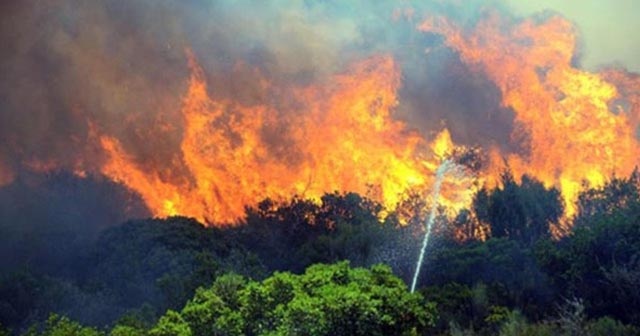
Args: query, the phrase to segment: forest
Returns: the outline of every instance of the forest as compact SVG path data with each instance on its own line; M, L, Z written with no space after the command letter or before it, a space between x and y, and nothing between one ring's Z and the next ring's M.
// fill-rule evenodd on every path
M0 336L420 335L451 336L528 335L593 336L640 335L640 63L638 41L640 1L396 0L105 0L0 0Z
M380 204L355 193L326 193L319 202L297 197L284 201L265 200L247 209L243 222L233 226L205 226L193 219L181 217L137 219L114 225L96 224L90 229L68 226L4 226L2 273L0 280L0 335L447 335L640 335L640 175L636 172L627 177L613 177L601 188L585 188L579 197L577 214L558 236L563 206L559 191L529 177L514 178L510 173L504 173L499 187L479 189L469 210L461 211L454 219L439 215L432 245L428 248L415 294L408 290L424 229L424 214L411 206L389 213ZM35 203L57 204L52 196L38 200L16 182L0 191L2 199L21 192ZM102 189L109 199L123 193L107 183ZM105 217L112 209L96 207L86 215ZM50 179L73 185L73 177L63 174ZM484 239L474 238L480 227L489 228ZM85 199L80 184L72 194ZM414 216L402 224L400 216Z

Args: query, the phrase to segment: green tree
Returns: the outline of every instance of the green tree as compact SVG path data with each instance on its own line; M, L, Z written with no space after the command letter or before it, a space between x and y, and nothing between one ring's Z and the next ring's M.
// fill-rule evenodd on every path
M188 324L184 320L180 314L170 309L164 316L162 316L156 326L151 329L148 334L150 336L191 336L192 332Z
M536 240L550 236L550 225L556 224L563 212L563 204L558 190L554 188L546 189L542 183L526 175L522 176L520 185L516 181L510 172L504 172L501 177L501 186L488 191L485 187L479 191L475 197L473 204L473 208L477 218L491 227L491 237L506 237L517 240L531 246Z
M636 336L640 335L640 330L637 326L627 325L620 322L609 317L604 317L588 322L586 328L587 334L590 336Z
M28 336L34 335L45 336L102 336L103 333L93 328L85 327L74 321L71 321L69 318L55 314L52 314L47 320L43 329L40 333L36 332L36 328L32 327L26 334Z
M185 320L189 325L194 335L241 335L241 327L244 323L241 315L238 311L240 307L239 298L240 291L246 286L246 281L240 276L233 274L229 274L218 277L210 289L199 288L196 292L194 298L188 302L181 313Z
M110 332L108 336L146 336L147 334L146 330L137 328L132 326L122 325L116 324Z
M391 228L383 225L380 220L383 208L380 204L354 193L335 193L326 193L321 198L320 203L295 197L286 202L276 202L270 199L263 200L255 207L246 208L245 223L234 230L240 241L259 257L271 271L283 270L295 272L302 272L308 266L315 263L331 263L346 259L351 260L354 265L364 266L371 264L375 247L381 245Z
M468 286L454 282L450 282L440 286L430 286L421 289L421 292L428 301L435 303L438 310L438 318L436 326L438 331L443 332L452 324L454 324L466 327L471 327L479 325L484 318L482 313L478 316L472 289Z
M558 242L546 241L536 245L536 259L544 271L552 278L559 295L566 297L578 297L583 299L586 313L590 318L610 316L624 323L640 324L640 295L637 289L640 284L640 198L638 174L634 172L629 178L614 178L602 187L587 189L579 197L579 205L574 227L572 232Z
M346 261L332 265L316 265L309 267L303 275L277 272L261 282L252 281L247 282L235 275L229 275L219 278L210 288L200 289L179 314L171 311L161 319L158 325L151 330L150 335L164 335L168 332L181 332L185 335L287 335L303 334L314 335L398 335L421 331L435 324L435 306L425 302L420 294L409 294L404 283L392 274L388 267L379 265L370 269L351 268Z
M621 220L632 220L637 216L640 211L640 174L637 169L627 178L612 177L604 186L597 188L588 188L581 193L578 198L578 210L573 222L573 227L576 228L593 226L599 220L604 216L610 216L615 214Z
M476 308L493 306L503 306L511 309L518 308L529 318L536 320L545 315L549 305L552 305L553 294L548 277L537 265L535 256L529 248L524 246L517 241L505 238L490 238L486 242L474 241L447 246L435 246L425 257L423 276L418 287L433 286L443 288L449 284L456 283L473 290L484 288L487 302L481 305L473 304ZM457 321L463 328L471 320L477 321L487 309L475 310L467 320Z

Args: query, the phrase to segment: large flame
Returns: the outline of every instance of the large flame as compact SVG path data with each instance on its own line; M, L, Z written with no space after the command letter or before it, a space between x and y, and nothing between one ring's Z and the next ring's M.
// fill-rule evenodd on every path
M529 174L544 182L548 186L554 185L560 188L566 204L566 216L571 217L576 211L575 202L584 180L591 186L601 186L611 174L625 175L630 173L638 163L638 145L634 131L635 121L626 113L611 113L611 105L620 94L615 85L605 79L610 76L591 73L577 69L572 65L576 44L576 33L571 23L558 15L540 20L532 18L518 23L507 22L495 13L481 20L474 29L464 30L444 18L427 19L420 27L421 31L438 33L445 37L446 45L459 52L461 59L471 67L483 72L492 80L502 93L502 104L514 110L517 126L512 134L514 139L524 139L528 153L524 155L511 154L503 155L494 149L492 157L493 170L491 175L494 179L501 167L504 158L516 176Z
M169 57L158 65L130 75L131 61L141 62L132 42L114 52L121 58L95 57L113 49L109 39L84 38L74 53L65 52L70 43L61 43L61 57L73 65L61 70L60 83L74 82L46 99L34 96L33 101L61 105L43 110L38 102L25 111L42 111L39 122L17 118L1 118L10 125L0 152L0 186L10 183L22 169L40 172L66 168L81 176L99 172L139 193L155 216L187 215L211 224L236 222L248 207L265 198L286 199L295 194L317 200L326 192L357 192L377 200L391 211L410 195L428 196L435 170L457 147L454 140L481 147L488 158L474 177L451 175L443 186L441 203L453 211L469 206L476 186L484 183L495 184L506 167L517 177L526 173L561 190L566 206L566 220L576 213L575 200L584 186L600 187L611 174L628 175L639 162L638 127L640 120L640 77L617 67L592 73L576 66L576 28L564 18L548 14L522 20L489 12L472 25L460 25L461 17L429 17L415 29L416 10L388 12L391 21L361 26L355 24L308 26L303 16L293 26L283 25L281 33L295 41L289 49L277 33L255 36L251 33L263 25L211 34L222 42L240 33L243 47L226 54L236 43L198 50L202 67L192 52L187 51L190 77L173 63L181 63L182 33L171 37L181 43L147 51ZM466 100L458 90L445 91L471 74L472 90L490 88L489 102L468 113L477 98ZM445 74L451 50L460 57L451 62L465 71ZM499 119L485 118L484 107L505 112ZM9 95L16 110L30 95ZM392 32L387 36L369 36L385 23ZM99 68L101 75L85 82L87 69ZM489 131L460 134L476 128L479 120ZM64 118L50 118L51 112L71 110ZM444 49L433 48L440 40L431 35L443 36ZM425 85L428 80L443 80L443 85ZM149 76L163 70L168 66L167 76ZM267 39L263 48L253 40ZM448 102L459 98L462 108ZM144 34L131 41L140 41L150 37ZM403 77L407 79L406 90L401 90ZM207 50L219 51L207 59ZM51 146L38 146L51 138ZM168 84L156 78L177 80ZM410 128L406 121L421 122ZM179 78L189 79L185 88ZM429 91L418 100L422 89Z
M323 193L337 191L353 191L372 196L390 209L394 208L404 193L411 188L428 189L438 161L454 148L446 129L428 146L419 134L408 129L404 123L393 119L391 113L397 102L396 92L400 84L400 72L392 57L386 56L372 57L352 66L346 73L335 76L326 84L294 89L289 93L298 112L279 111L269 106L244 106L233 101L210 99L203 71L189 52L192 73L181 111L184 127L180 157L186 169L187 175L172 179L157 171L144 170L124 150L115 138L103 135L100 139L102 147L108 154L108 159L102 168L103 173L139 192L156 216L187 215L209 223L233 222L243 215L245 207L266 198L285 198L295 194L318 200ZM274 148L268 141L272 132L284 132L284 148ZM466 191L449 205L463 206L469 202L472 192Z

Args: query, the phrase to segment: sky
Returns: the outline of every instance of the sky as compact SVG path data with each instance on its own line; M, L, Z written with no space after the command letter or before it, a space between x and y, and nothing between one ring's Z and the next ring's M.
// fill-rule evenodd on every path
M640 1L636 0L538 0L534 1L518 0L505 0L518 15L527 15L547 9L559 12L576 23L582 35L583 53L582 65L587 69L594 70L603 65L620 64L635 72L640 72Z

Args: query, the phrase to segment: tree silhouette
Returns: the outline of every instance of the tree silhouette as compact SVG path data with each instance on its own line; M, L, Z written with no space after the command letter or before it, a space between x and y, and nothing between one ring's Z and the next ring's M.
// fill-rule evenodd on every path
M506 237L517 240L529 246L538 239L550 236L550 225L557 223L563 212L563 204L560 197L560 192L553 187L548 189L540 182L526 175L522 176L521 183L517 183L511 173L507 171L501 175L501 186L489 190L483 187L477 194L473 203L473 208L478 219L490 226L492 237Z

